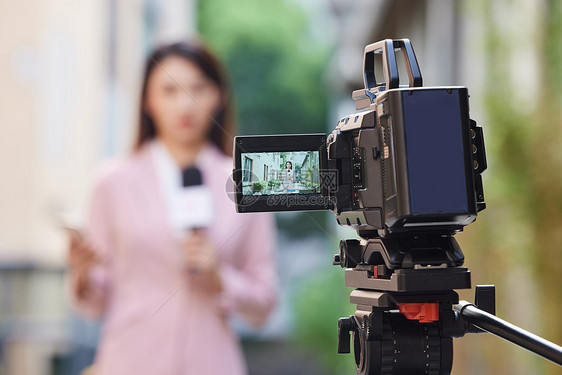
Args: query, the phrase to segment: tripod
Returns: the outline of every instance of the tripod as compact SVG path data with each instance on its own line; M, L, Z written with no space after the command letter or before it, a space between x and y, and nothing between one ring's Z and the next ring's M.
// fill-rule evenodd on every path
M495 312L495 286L476 286L475 304L460 300L454 289L467 289L471 288L470 271L462 266L465 257L453 236L433 235L414 235L383 238L370 234L362 240L345 240L340 242L340 252L334 256L334 264L345 268L345 286L356 288L350 295L350 303L358 305L355 314L349 317L340 318L338 322L338 353L351 353L350 332L353 336L352 342L357 374L430 374L441 375L450 374L453 361L453 350L452 339L470 333L489 332L562 366L562 347L552 343L494 316Z

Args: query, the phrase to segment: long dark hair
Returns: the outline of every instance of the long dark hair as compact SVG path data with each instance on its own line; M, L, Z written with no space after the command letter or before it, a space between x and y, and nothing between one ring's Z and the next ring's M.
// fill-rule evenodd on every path
M194 63L213 83L217 85L221 93L221 104L217 112L213 114L213 123L209 135L210 141L215 145L226 155L232 156L232 138L234 134L235 128L232 98L229 84L225 73L217 58L200 42L192 41L184 41L163 45L154 50L147 60L144 72L140 102L140 115L137 138L135 144L135 150L139 149L148 141L156 137L156 127L153 120L146 110L144 104L146 100L148 78L154 69L158 67L161 61L170 56L182 57Z

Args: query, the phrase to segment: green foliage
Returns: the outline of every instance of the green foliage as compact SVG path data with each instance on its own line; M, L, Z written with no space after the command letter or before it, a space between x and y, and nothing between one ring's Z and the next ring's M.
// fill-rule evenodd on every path
M278 179L271 179L273 180L269 180L267 184L270 189L275 188L280 186L282 182Z
M264 181L257 181L252 184L252 188L253 192L259 192L263 191L266 186L267 183Z
M277 226L284 235L292 239L304 239L302 238L317 236L326 237L325 228L328 220L334 221L334 218L331 212L321 211L312 211L310 212L301 212L281 213L277 214Z
M219 0L206 0L198 3L198 21L201 34L221 58L229 70L237 100L239 115L239 128L241 134L260 134L291 133L324 131L326 127L327 105L327 94L321 83L328 52L326 47L319 47L319 43L309 38L307 32L308 20L297 4L279 0L270 0L265 4L258 0L242 0L234 2Z
M550 84L555 90L551 93L559 104L562 99L562 93L560 89L562 86L562 14L562 2L555 0L548 0L546 7L547 16L545 26L544 24L546 38L542 38L544 57L545 55L545 72L547 76L543 77L549 80Z
M319 183L305 182L307 183L304 183L305 186L315 189L318 189L320 185Z

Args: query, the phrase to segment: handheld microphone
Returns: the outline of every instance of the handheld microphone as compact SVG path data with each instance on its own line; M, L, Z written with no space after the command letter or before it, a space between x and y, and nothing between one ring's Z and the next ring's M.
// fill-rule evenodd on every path
M203 184L201 171L195 167L190 167L182 170L182 187L178 193L178 220L185 235L186 231L192 234L200 231L204 231L207 227L211 225L213 217L212 203L210 190ZM188 265L188 269L190 273L194 274L198 273L198 269Z
M172 212L172 219L175 228L183 231L201 228L205 228L211 225L213 220L213 207L211 193L209 189L203 184L201 171L195 167L190 167L182 171L182 188L177 190L175 202Z

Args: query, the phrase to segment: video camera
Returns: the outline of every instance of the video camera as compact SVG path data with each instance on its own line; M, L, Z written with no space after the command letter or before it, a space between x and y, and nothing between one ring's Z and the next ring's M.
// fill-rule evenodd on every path
M351 352L349 333L353 333L353 346L357 374L449 374L452 367L452 338L483 329L506 338L504 322L495 317L495 290L493 286L476 287L476 306L460 300L454 289L471 289L470 271L463 266L464 255L453 236L476 219L477 213L485 208L481 173L487 168L482 129L469 116L469 96L466 86L423 87L421 74L413 48L407 39L393 40L387 39L364 47L364 88L353 92L352 97L359 112L343 117L330 134L239 136L234 139L234 166L235 200L238 212L317 210L332 210L339 225L351 227L357 231L361 239L342 240L333 263L345 268L346 286L356 288L349 298L358 308L354 315L338 320L338 353ZM508 335L507 339L558 363L562 363L562 350L554 344L541 342L528 346L531 334L514 327L520 341ZM400 85L399 58L408 78L408 85Z
M454 233L475 220L478 211L485 207L481 175L486 167L482 130L469 118L468 91L463 87L422 87L422 79L412 47L408 40L386 40L367 46L365 52L364 81L365 89L353 91L356 109L362 111L342 118L332 133L326 136L321 134L265 136L243 136L235 138L235 163L236 201L239 212L331 209L336 215L338 223L361 231L378 230L385 234L404 232L431 232ZM276 189L286 169L283 163L292 159L293 169L298 168L294 189ZM401 51L407 67L409 86L400 86L395 50ZM375 73L376 60L384 62L384 80L378 83ZM260 182L267 185L260 189Z

